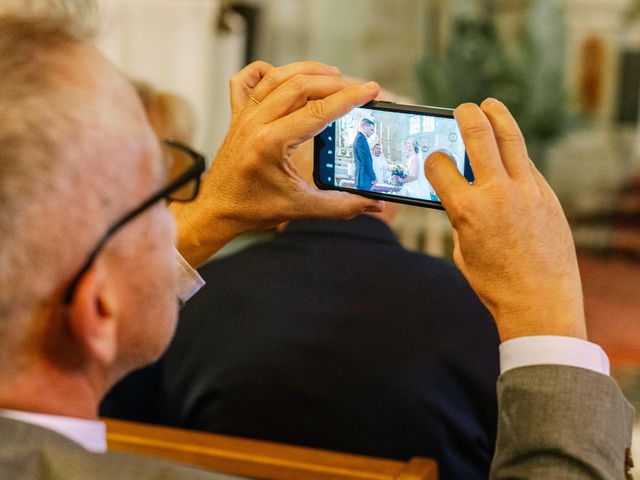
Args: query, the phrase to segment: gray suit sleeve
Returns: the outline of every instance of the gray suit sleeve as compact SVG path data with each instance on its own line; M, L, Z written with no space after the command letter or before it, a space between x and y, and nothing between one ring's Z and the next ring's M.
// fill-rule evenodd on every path
M625 476L625 449L630 448L634 413L612 378L581 368L547 365L514 368L500 376L498 383L499 417L496 450L492 464L490 478L494 480L501 479L608 479L623 480Z

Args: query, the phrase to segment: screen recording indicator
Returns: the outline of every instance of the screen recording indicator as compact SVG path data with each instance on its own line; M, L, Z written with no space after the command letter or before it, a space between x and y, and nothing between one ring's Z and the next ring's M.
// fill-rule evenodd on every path
M449 155L459 171L471 182L473 177L459 129L450 109L390 104L383 102L376 102L356 109L332 123L315 139L314 177L319 188L357 191L372 197L393 201L428 206L440 206L440 200L424 174L424 162L431 153L437 150L444 151Z

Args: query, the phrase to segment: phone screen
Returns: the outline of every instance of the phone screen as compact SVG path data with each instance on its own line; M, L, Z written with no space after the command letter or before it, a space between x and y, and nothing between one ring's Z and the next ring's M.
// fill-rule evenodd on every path
M440 200L424 174L424 162L433 151L442 150L449 154L459 171L472 183L473 175L458 126L453 116L453 110L444 108L402 105L385 102L372 102L336 120L314 139L314 179L319 188L352 191L375 198L402 203L441 208Z

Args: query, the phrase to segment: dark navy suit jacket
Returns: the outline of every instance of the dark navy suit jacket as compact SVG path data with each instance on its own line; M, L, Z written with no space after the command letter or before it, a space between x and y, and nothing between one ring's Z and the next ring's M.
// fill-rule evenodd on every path
M371 154L367 140L365 136L362 132L358 132L353 145L353 149L355 164L355 176L356 186L361 189L371 190L372 182L377 179L373 168L373 163Z
M405 460L417 454L437 458L441 479L487 479L494 447L497 417L496 384L499 368L497 332L492 319L456 268L449 262L404 250L386 224L368 215L349 221L296 221L274 239L204 266L201 271L208 285L183 307L175 339L159 364L132 377L108 397L101 413L189 428Z

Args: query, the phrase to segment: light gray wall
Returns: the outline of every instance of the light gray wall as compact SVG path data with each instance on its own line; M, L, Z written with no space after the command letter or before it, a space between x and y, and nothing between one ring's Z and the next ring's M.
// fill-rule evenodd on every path
M419 91L415 77L415 62L424 51L425 44L428 0L254 0L263 8L264 18L258 48L259 57L276 65L298 60L313 59L336 65L347 75L378 81L384 87L397 93L419 99Z

